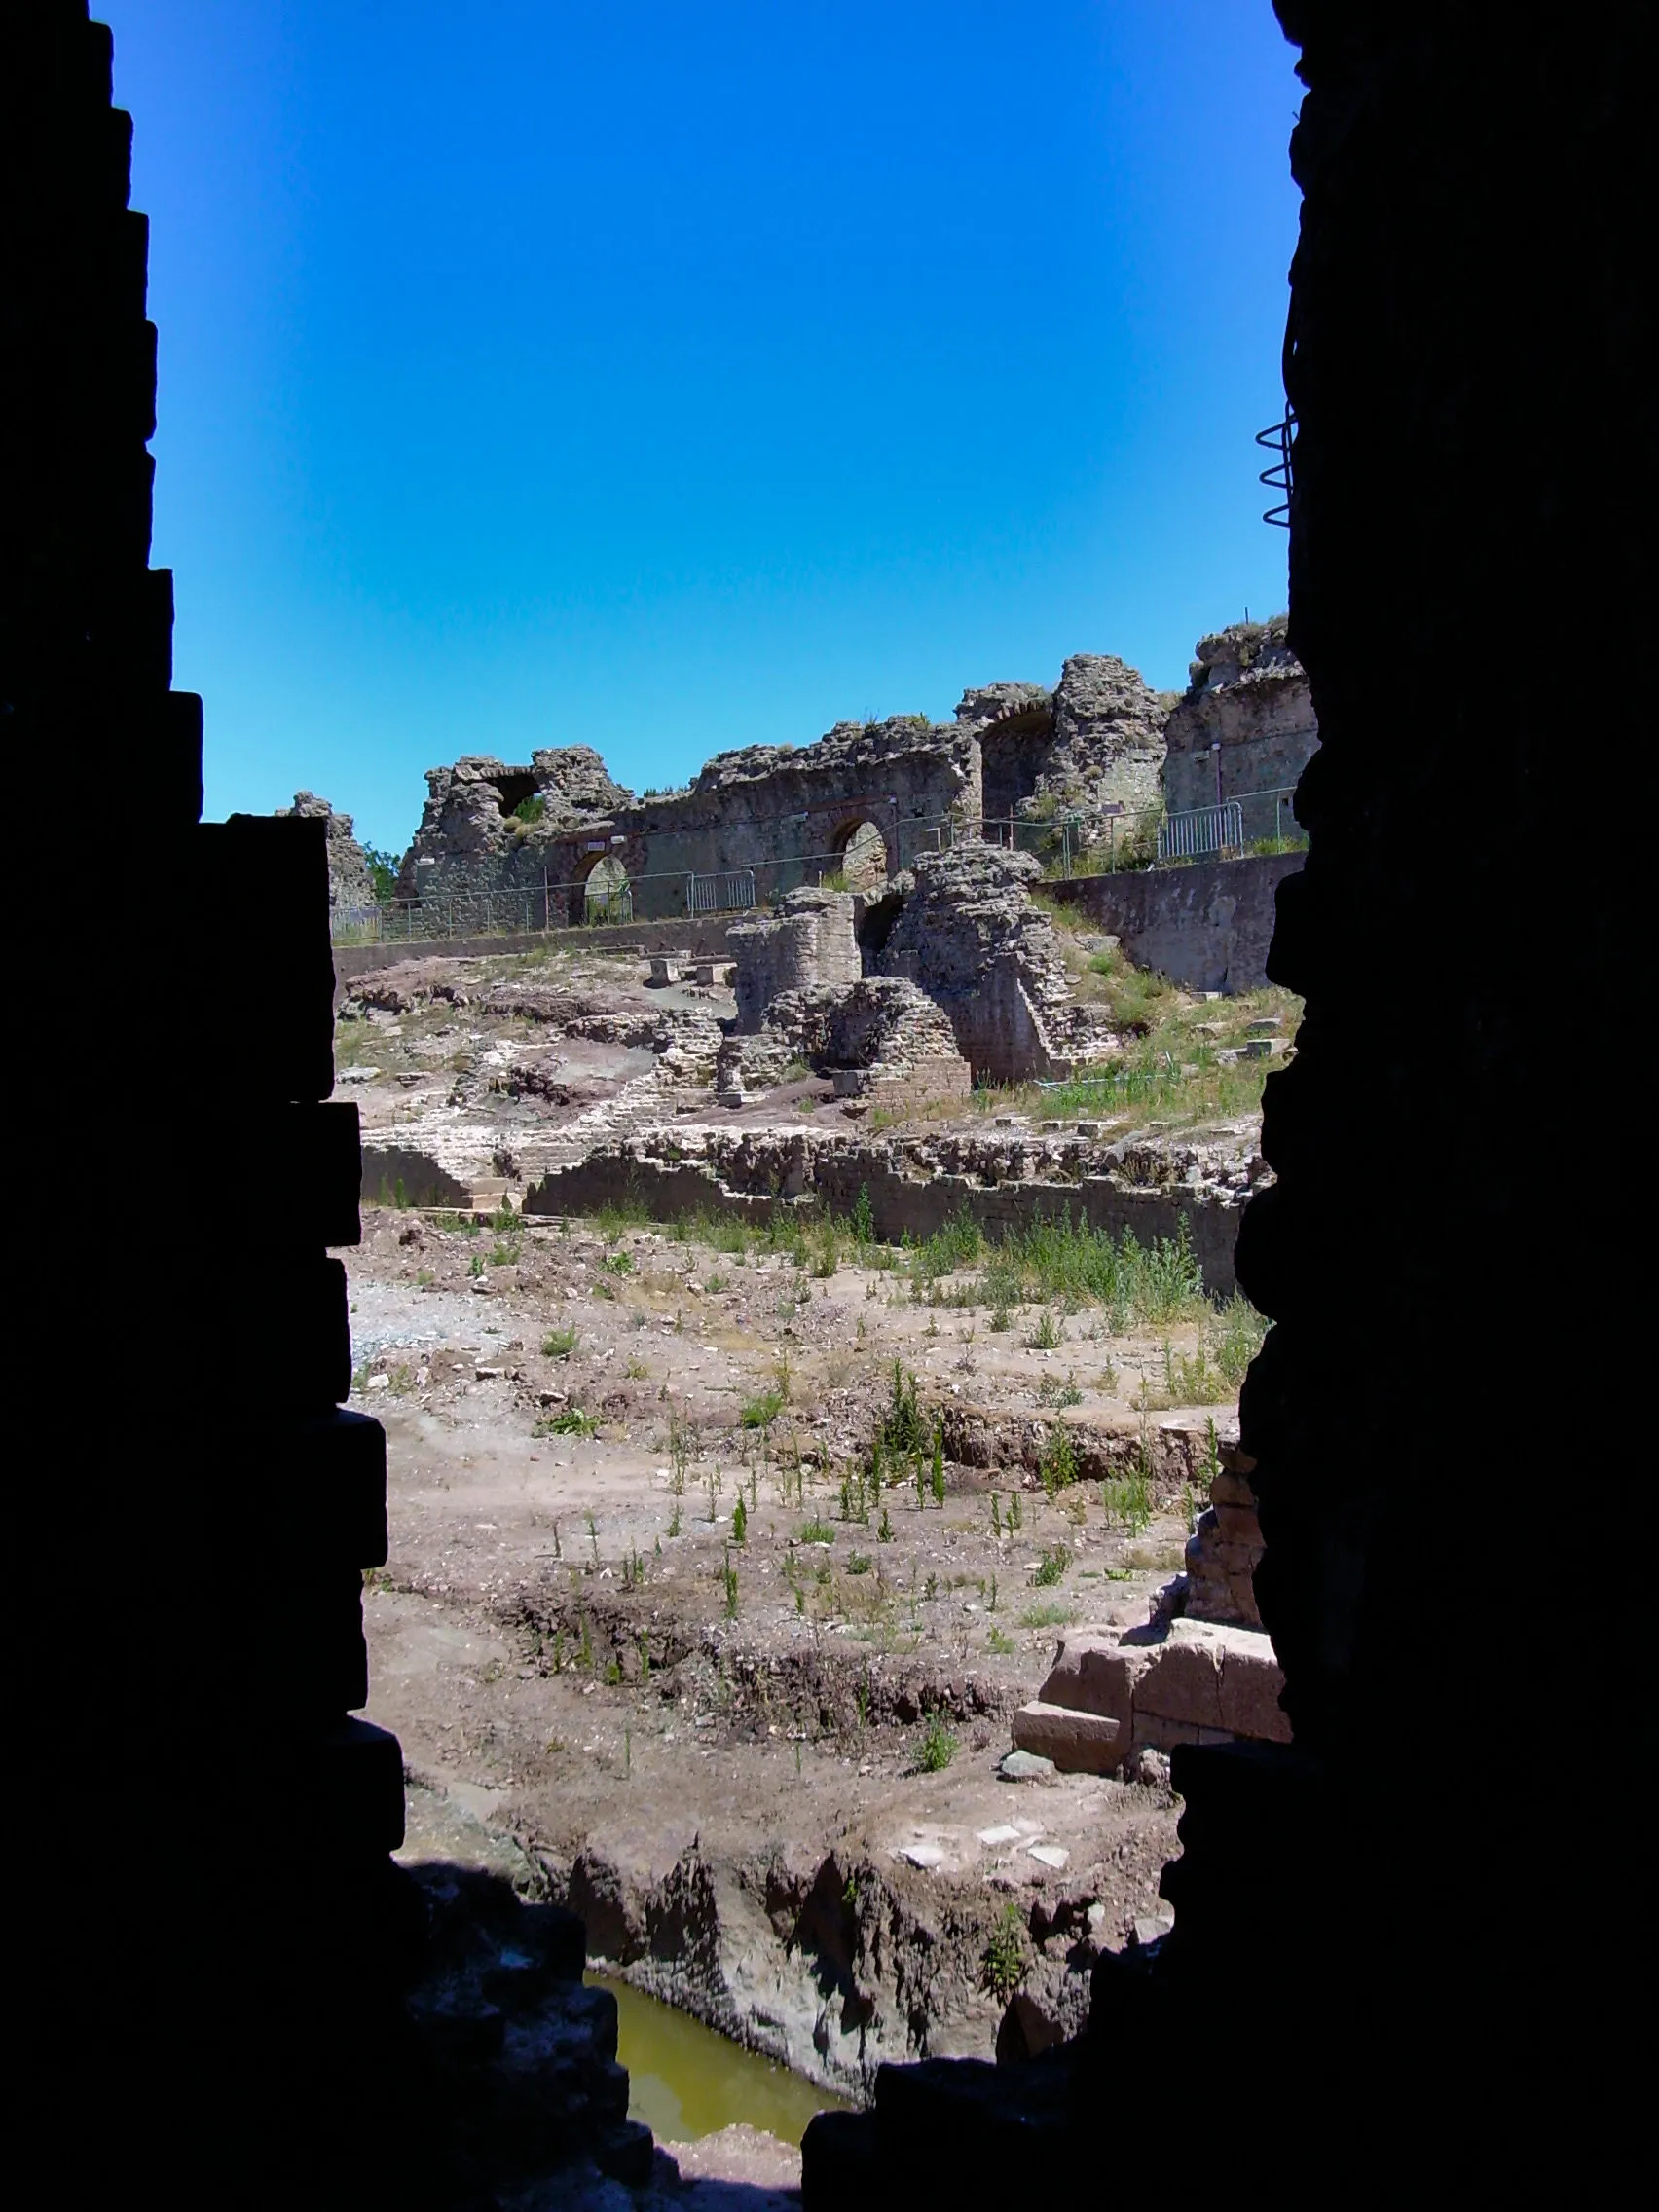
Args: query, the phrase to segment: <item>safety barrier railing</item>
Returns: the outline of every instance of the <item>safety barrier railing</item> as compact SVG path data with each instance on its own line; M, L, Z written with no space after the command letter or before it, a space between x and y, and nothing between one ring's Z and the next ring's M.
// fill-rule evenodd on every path
M688 915L698 915L752 909L756 903L755 870L741 870L688 875L686 890Z
M802 885L836 884L868 893L880 890L885 870L910 868L919 858L976 838L1035 855L1048 876L1068 877L1293 849L1307 842L1292 811L1293 789L1286 786L1166 816L1161 810L969 817L903 819L884 841L884 856L868 878L859 876L858 856L836 851L785 856L735 870L652 870L597 886L591 877L483 892L435 893L426 898L333 910L332 940L342 946L428 942L651 921L668 922L748 912Z
M1158 856L1160 860L1235 857L1243 851L1242 810L1237 800L1167 815L1158 828Z

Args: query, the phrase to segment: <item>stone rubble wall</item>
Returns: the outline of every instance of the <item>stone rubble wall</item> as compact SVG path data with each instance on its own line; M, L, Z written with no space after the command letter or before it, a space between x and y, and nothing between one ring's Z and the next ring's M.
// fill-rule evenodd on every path
M1233 1440L1218 1444L1220 1467L1210 1483L1210 1506L1199 1516L1186 1549L1187 1590L1184 1610L1188 1617L1258 1628L1262 1625L1252 1578L1265 1550L1251 1476L1256 1462Z
M1032 856L976 841L917 860L911 889L875 963L880 973L908 978L946 1013L977 1082L1006 1083L1070 1075L1071 993L1053 926L1029 896L1042 868Z
M973 1086L969 1066L958 1051L951 1023L920 991L901 978L861 978L843 986L828 985L781 994L767 1005L765 1024L757 1035L734 1033L722 1045L716 1072L717 1094L731 1102L783 1082L791 1062L805 1062L819 1076L832 1076L839 1095L876 1105L890 1102L909 1109L932 1100L967 1101Z
M1221 745L1221 793L1226 799L1295 787L1318 744L1318 730L1308 677L1287 643L1288 617L1280 616L1267 623L1237 625L1199 640L1187 690L1168 718L1163 779L1164 803L1171 813L1214 804L1218 793L1215 744Z

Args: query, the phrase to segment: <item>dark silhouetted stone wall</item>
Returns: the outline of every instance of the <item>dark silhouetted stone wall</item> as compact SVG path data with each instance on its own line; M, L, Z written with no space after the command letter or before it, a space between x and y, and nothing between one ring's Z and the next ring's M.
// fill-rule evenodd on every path
M171 689L172 576L149 568L157 331L146 318L147 223L128 207L130 119L111 105L112 37L74 0L23 0L7 27L8 615L4 688L13 759L73 764L78 784L122 794L123 840L144 884L146 960L129 966L122 880L76 902L57 954L60 978L13 1027L48 1079L30 1150L45 1201L16 1280L17 1367L12 1475L13 1772L33 1866L11 1875L18 2026L43 2083L18 2124L45 2194L81 2202L129 2192L173 2204L377 2200L387 2184L420 2202L442 2162L413 2154L420 2091L401 2019L401 1978L413 1932L407 1894L388 1855L402 1837L402 1766L396 1740L351 1716L367 1700L360 1572L386 1557L384 1439L377 1424L341 1411L351 1374L345 1273L329 1250L357 1240L356 1110L327 1103L333 1079L326 824L320 819L201 821L201 701ZM110 1096L121 1097L124 1212L104 1207ZM100 1078L86 1074L86 1011L96 994ZM39 911L61 854L30 850ZM235 1171L251 1156L270 1163L256 1193ZM238 909L234 937L203 923Z

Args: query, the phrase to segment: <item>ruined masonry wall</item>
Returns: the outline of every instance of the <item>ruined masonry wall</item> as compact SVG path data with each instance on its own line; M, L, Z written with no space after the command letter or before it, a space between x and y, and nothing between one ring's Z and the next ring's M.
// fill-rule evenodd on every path
M794 1154L793 1172L749 1191L739 1187L738 1161L722 1161L719 1174L704 1163L645 1158L621 1143L554 1172L526 1195L525 1212L534 1215L589 1215L608 1204L641 1199L658 1220L706 1211L759 1222L770 1219L779 1202L804 1201L850 1216L863 1191L868 1198L875 1233L883 1240L925 1239L964 1211L993 1242L1068 1210L1072 1221L1120 1235L1127 1229L1143 1244L1187 1235L1210 1295L1225 1299L1236 1288L1232 1258L1242 1209L1237 1204L1178 1190L1131 1190L1106 1176L1087 1176L1077 1186L1019 1180L989 1187L972 1177L938 1174L925 1180L903 1176L879 1145L839 1147L819 1157L802 1144Z
M1216 743L1220 745L1220 788L1224 799L1294 789L1318 744L1317 722L1308 677L1287 643L1287 617L1264 624L1241 624L1199 640L1188 689L1168 719L1162 780L1164 802L1170 813L1210 806L1217 797ZM1274 827L1271 809L1246 808L1246 838L1270 834Z
M788 895L778 917L732 925L727 934L727 947L737 964L735 1031L740 1034L758 1034L771 1002L787 993L856 982L862 976L862 959L855 936L854 895L802 888Z

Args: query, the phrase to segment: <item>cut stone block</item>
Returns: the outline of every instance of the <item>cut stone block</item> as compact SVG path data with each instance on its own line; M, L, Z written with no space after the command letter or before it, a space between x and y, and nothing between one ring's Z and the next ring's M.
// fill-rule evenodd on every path
M1054 1662L1038 1695L1041 1702L1113 1719L1120 1728L1126 1746L1136 1679L1145 1665L1144 1655L1123 1645L1117 1633L1107 1630L1074 1632L1061 1640Z
M1290 1743L1291 1726L1278 1702L1285 1678L1265 1634L1257 1640L1264 1648L1256 1652L1231 1644L1223 1657L1221 1678L1221 1709L1223 1724L1234 1734L1261 1741Z
M1057 1771L1104 1774L1117 1768L1129 1747L1128 1731L1119 1719L1037 1700L1021 1707L1014 1715L1013 1734L1016 1749L1049 1759Z

